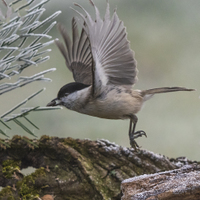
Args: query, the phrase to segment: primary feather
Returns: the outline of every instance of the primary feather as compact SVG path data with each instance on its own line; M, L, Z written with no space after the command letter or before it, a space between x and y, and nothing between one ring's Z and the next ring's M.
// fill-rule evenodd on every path
M96 89L102 86L110 84L117 85L133 85L137 79L136 75L137 75L136 61L135 61L133 52L130 48L129 42L127 39L127 33L122 21L120 21L115 10L111 19L110 16L109 4L107 1L107 6L105 15L103 19L100 16L98 9L92 1L90 1L95 10L96 16L96 20L93 20L89 13L81 6L78 4L74 4L79 7L84 11L85 15L76 10L75 10L83 19L85 23L84 29L89 39L93 58L94 62L94 77L95 81L94 83Z
M83 28L79 37L79 35L76 21L73 17L72 22L72 42L68 34L63 25L59 24L58 23L58 28L63 38L64 38L65 46L59 41L57 39L55 42L65 59L66 63L67 66L70 71L72 71L73 75L75 81L78 82L88 85L92 85L92 57L89 40Z

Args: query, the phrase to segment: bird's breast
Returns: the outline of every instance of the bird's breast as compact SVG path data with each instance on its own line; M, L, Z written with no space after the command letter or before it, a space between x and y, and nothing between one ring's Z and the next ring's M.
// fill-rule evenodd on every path
M90 98L83 108L78 111L80 112L88 115L109 119L121 119L126 118L131 114L136 114L140 109L142 105L143 101L142 97L141 97L139 92L130 90L131 91L127 91L124 89L119 88L115 88L111 90L105 90L102 94L95 98Z

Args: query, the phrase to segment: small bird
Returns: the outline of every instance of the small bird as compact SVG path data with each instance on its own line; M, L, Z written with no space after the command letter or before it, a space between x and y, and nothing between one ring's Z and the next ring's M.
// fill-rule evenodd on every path
M56 106L60 105L77 112L101 118L112 119L130 119L129 132L130 145L137 150L139 147L135 140L137 138L147 134L143 131L135 131L136 126L138 119L136 115L141 108L144 102L153 96L153 94L180 91L193 91L193 89L189 89L182 87L164 87L145 90L133 90L133 86L137 80L137 75L138 71L136 65L136 61L134 57L134 52L130 49L130 45L127 36L126 29L123 23L118 17L115 9L111 18L108 0L104 18L102 20L98 9L92 0L89 0L95 11L96 17L94 21L89 13L81 6L78 3L73 5L80 7L84 14L74 9L80 17L72 18L72 41L63 25L58 24L58 28L64 40L65 46L60 41L56 40L55 42L65 59L67 67L73 74L74 82L64 85L59 91L56 98L46 105L49 106ZM81 27L81 31L80 36L78 31L77 22Z

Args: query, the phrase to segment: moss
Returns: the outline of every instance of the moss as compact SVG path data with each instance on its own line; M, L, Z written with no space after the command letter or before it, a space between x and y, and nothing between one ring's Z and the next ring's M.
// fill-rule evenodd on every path
M51 140L51 137L47 135L42 135L39 141L42 142L46 141Z
M23 199L24 200L38 200L39 198L39 193L41 189L42 188L37 188L35 184L36 179L41 178L46 175L45 169L42 167L38 169L33 173L24 177L22 180L17 182L16 187L18 193L15 194L15 190L14 190L9 186L6 187L2 189L2 190L0 193L0 199L13 200ZM3 162L4 168L4 170L7 170L6 173L7 176L12 176L11 170L8 166L11 166L17 168L20 163L20 162L9 160L7 160ZM7 169L10 169L8 173L8 171Z
M70 137L66 137L68 138L65 138L62 140L63 144L68 145L73 148L76 149L80 148L80 146L78 145L81 145L76 142L78 141Z
M14 197L12 188L9 186L8 186L4 188L0 191L0 199L14 200L18 200ZM19 197L18 199L20 199Z
M17 189L19 192L19 193L23 200L33 200L38 199L39 195L39 190L42 188L38 189L35 185L35 181L37 178L41 178L41 177L46 175L45 170L42 166L40 169L38 169L33 173L29 175L24 177L23 180L18 182L17 185Z
M14 173L15 172L16 172L20 171L21 161L8 160L4 160L6 161L3 161L3 165L2 165L3 167L2 172L5 177L9 179L11 179L13 177Z
M14 135L12 139L12 141L21 140L21 136L17 135Z

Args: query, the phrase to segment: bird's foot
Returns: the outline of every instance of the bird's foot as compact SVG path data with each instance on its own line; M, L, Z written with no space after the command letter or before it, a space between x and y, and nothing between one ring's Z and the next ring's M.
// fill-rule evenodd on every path
M135 149L136 151L140 148L136 141L135 140L136 138L141 137L144 135L146 137L147 137L146 133L144 131L140 130L138 131L137 131L131 134L130 137L130 143L131 147Z
M130 143L131 147L135 149L136 151L139 150L140 147L139 146L135 140L133 139L134 140L130 140Z
M145 135L143 136L147 137L146 133L144 131L141 130L137 131L134 133L133 134L133 138L135 139L139 137L143 137L141 136Z

